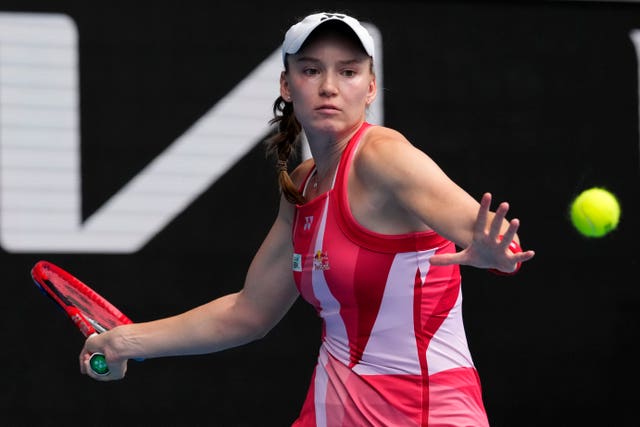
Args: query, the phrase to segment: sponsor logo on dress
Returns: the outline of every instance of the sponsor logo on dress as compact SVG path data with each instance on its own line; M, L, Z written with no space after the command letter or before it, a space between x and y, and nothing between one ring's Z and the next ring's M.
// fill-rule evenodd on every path
M313 263L313 270L320 271L330 270L329 259L327 253L320 250L319 250L315 253Z
M302 259L301 254L294 253L293 255L292 262L292 270L296 272L301 272L302 270Z

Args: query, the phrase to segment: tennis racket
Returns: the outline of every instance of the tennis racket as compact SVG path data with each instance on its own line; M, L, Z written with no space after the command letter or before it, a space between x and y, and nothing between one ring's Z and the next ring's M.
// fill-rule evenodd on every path
M38 261L31 270L32 277L39 289L62 309L85 337L101 333L120 325L133 323L130 319L108 301L88 286L68 272L50 262L44 261ZM92 353L90 360L91 369L98 375L106 375L110 372L103 353Z

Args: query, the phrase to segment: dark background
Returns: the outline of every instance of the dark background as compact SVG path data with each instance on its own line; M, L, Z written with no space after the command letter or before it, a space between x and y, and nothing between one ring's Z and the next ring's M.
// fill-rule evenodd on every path
M83 212L86 218L280 44L285 30L300 17L319 10L341 10L379 27L383 38L385 124L399 130L434 159L475 198L488 191L511 204L510 216L520 218L522 245L538 252L516 277L499 277L463 266L464 315L472 354L482 379L485 403L492 426L533 426L636 425L638 362L633 350L639 330L638 311L637 247L640 182L638 123L638 64L629 31L640 27L640 4L607 2L420 2L416 1L219 3L160 1L150 3L1 0L0 11L68 13L78 25L80 52ZM239 288L252 256L275 216L278 196L273 169L258 140L253 150L137 254L0 253L3 282L0 364L3 371L0 393L0 422L5 425L163 425L286 426L295 419L305 395L319 343L319 322L302 300L265 339L238 349L210 355L131 362L126 380L102 384L79 374L77 359L83 339L32 284L28 270L43 257L67 268L97 288L137 322L175 314ZM619 196L623 215L618 229L603 239L586 239L575 232L568 221L568 203L583 189L596 185L608 187Z

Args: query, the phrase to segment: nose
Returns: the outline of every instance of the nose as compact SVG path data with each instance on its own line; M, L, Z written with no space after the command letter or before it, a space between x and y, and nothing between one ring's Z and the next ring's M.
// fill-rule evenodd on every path
M337 92L337 88L335 83L335 79L330 73L326 73L324 77L321 84L320 89L320 96L334 96Z

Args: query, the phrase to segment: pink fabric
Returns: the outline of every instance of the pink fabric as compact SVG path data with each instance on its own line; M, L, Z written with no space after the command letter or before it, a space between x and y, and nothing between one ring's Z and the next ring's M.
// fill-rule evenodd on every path
M350 213L347 195L347 178L354 153L361 136L370 125L365 123L349 143L342 157L332 191L296 208L293 233L294 241L293 272L300 294L315 307L323 322L322 346L307 397L295 426L466 426L482 427L488 424L482 401L480 383L468 349L462 319L461 281L458 266L431 266L428 259L436 253L456 251L453 244L432 231L389 236L372 232L359 225Z
M370 426L391 427L396 426L469 427L488 426L480 392L479 378L474 368L462 368L449 370L433 375L429 378L430 386L426 390L423 386L421 376L409 375L375 375L359 376L334 358L329 358L323 368L330 377L326 395L322 399L326 416L326 424L316 424L316 405L313 386L309 391L299 418L294 422L293 427L308 427L322 425L337 427ZM426 412L422 406L417 406L415 397L419 396L428 389L428 400L432 403Z

